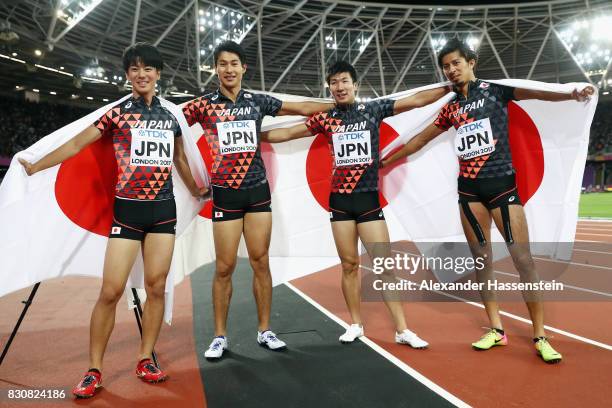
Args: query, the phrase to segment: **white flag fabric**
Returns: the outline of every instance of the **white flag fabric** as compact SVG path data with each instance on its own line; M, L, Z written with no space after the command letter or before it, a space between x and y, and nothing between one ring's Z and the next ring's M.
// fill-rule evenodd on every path
M548 243L573 242L576 228L581 180L586 158L590 127L597 102L597 94L588 103L574 102L515 101L509 104L510 137L519 190L528 221L531 241ZM331 159L327 142L320 136L273 145L263 144L262 149L272 193L273 225L270 258L273 280L275 285L339 263L331 231L327 202L331 184ZM402 165L382 171L381 186L383 201L388 203L384 210L392 241L409 240L421 242L465 242L459 218L457 184L459 168L453 145L454 130L450 128ZM381 157L407 141L433 122L443 105L452 99L452 93L433 104L388 118L381 125ZM212 225L209 207L194 224L192 232L195 239L181 244L180 250L187 255L188 263L194 265L212 262L214 254L197 250L204 247L212 247ZM553 84L521 80L491 81L510 86L566 93L583 88L589 84ZM569 245L549 245L533 248L535 253L567 260ZM304 121L299 117L266 118L263 128L286 127ZM441 83L393 94L389 98L398 99L420 91L446 85ZM311 100L292 96L275 94L283 100ZM501 234L494 228L491 240L503 242ZM239 256L248 256L243 242L239 250ZM497 260L508 253L494 253Z
M102 276L104 255L112 218L112 207L116 177L112 172L116 165L111 141L102 138L62 164L29 176L17 159L22 158L34 162L72 138L99 119L107 110L131 96L127 95L119 100L109 104L84 117L57 130L15 156L0 187L0 223L5 238L0 244L0 257L5 261L0 276L0 296L27 287L43 280L67 275ZM193 175L199 185L208 186L208 177L201 156L182 113L176 105L160 98L161 104L170 110L178 120L181 127L186 155ZM181 235L204 204L193 198L181 179L176 173L173 182L177 205L177 236ZM166 286L167 302L165 320L170 322L172 310L173 285L183 278L185 269L180 259L174 259ZM142 260L140 254L130 276L130 287L144 287Z
M589 103L564 102L521 101L509 103L510 137L520 196L528 219L531 242L573 242L576 227L581 180L586 158L590 127L597 101L595 94ZM78 225L78 216L66 215L64 207L70 207L69 193L82 194L67 187L58 166L28 178L15 158L0 188L0 218L6 239L0 246L0 254L6 262L0 273L0 296L42 280L69 274L101 276L106 235L93 233ZM331 185L331 158L327 141L320 135L271 146L262 142L262 152L272 193L273 223L270 260L274 285L339 263L331 231L327 202ZM452 141L455 131L451 129L437 138L403 164L381 172L381 197L392 241L464 241L457 203L457 180L459 168ZM178 212L184 216L177 226L177 239L168 286L180 282L185 275L214 260L210 200L195 219L189 216L200 207L189 196L180 182L180 177L174 177ZM386 119L381 126L381 158L433 122L442 106L452 98L451 93L433 104ZM106 107L51 134L20 154L32 162L70 138L103 114ZM199 157L192 162L198 148L206 163L210 163L210 155L198 124L191 127L191 139L198 144L185 143L194 176L207 179ZM568 93L587 84L552 84L519 80L491 81L512 86ZM302 117L265 118L262 129L290 126L304 121ZM395 99L445 84L436 84L388 96ZM283 100L299 101L314 99L273 94ZM245 245L241 243L238 256L247 256ZM501 235L495 231L492 240L503 241ZM80 174L67 171L67 177L78 178ZM95 220L87 220L90 225L97 225ZM63 195L62 208L58 202Z

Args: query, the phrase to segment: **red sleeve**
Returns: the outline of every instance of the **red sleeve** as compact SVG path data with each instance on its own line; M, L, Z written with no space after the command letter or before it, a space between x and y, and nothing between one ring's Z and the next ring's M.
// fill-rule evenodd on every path
M452 127L452 124L449 117L449 104L445 104L439 113L434 123L435 126L445 131Z
M202 115L201 114L205 106L206 102L201 98L193 100L184 105L183 109L183 113L189 126L191 126L196 123L200 123Z
M104 134L112 129L113 126L116 122L112 119L120 117L120 110L117 106L117 108L113 108L109 110L97 120L93 124L93 126L100 130L102 134Z
M314 135L321 133L325 133L325 127L324 122L327 115L328 114L320 112L312 115L308 118L305 124L309 131Z

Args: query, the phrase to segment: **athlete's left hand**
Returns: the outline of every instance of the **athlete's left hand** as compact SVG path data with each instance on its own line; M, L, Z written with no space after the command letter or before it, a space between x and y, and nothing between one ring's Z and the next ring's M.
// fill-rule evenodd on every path
M571 95L574 100L581 102L590 100L590 97L594 94L595 90L593 86L587 86L580 91L579 91L575 88Z
M196 187L196 189L195 190L191 192L192 196L199 199L205 198L209 193L210 192L208 188L204 187Z

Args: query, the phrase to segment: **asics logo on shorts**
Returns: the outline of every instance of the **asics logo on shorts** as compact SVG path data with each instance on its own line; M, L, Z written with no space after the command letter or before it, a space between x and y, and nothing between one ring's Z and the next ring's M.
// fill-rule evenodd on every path
M508 201L510 202L514 202L515 200L515 196L511 196Z
M378 216L380 217L378 218L382 218L383 217L383 213L384 212L380 211Z

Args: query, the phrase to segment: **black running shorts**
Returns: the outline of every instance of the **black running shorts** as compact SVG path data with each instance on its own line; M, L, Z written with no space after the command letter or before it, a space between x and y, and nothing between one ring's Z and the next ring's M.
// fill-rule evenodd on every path
M459 203L466 202L481 202L490 210L497 208L504 204L509 205L522 205L519 197L515 178L515 174L493 178L471 179L459 176L458 183Z
M114 216L109 238L122 238L142 241L147 233L160 233L175 234L176 224L176 205L174 199L162 200L139 200L123 199L116 196L114 206Z
M330 222L341 221L348 221L352 220L358 223L373 221L384 220L384 214L379 201L379 195L377 191L372 191L368 192L338 193L331 193L329 198Z
M235 189L213 185L212 188L213 208L212 221L217 222L240 219L244 217L245 213L262 212L271 212L271 195L268 182L260 184L256 187L245 189Z

